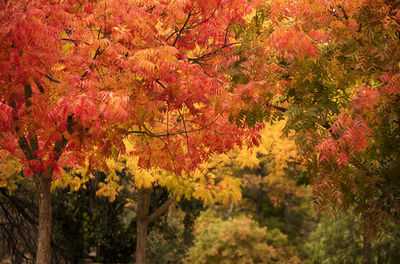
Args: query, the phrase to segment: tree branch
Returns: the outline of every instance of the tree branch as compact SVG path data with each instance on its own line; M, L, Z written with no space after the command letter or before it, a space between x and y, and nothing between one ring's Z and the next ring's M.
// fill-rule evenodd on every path
M61 84L59 83L62 83L58 80L52 77L47 74L43 75L48 79L53 82Z
M44 93L44 88L40 82L36 79L34 79L34 81L37 87L42 94Z
M269 107L273 108L282 112L286 112L287 110L287 108L282 107L278 106L268 103L267 102L266 106Z
M166 212L170 205L176 200L176 196L170 196L167 201L164 202L159 208L155 209L153 213L149 215L147 219L148 223L150 223L154 221L159 217L165 212Z
M61 142L60 140L56 141L54 146L53 150L56 154L55 159L56 163L58 161L68 142L68 140L63 136L65 135L61 135ZM73 128L75 124L74 123L73 116L74 115L70 114L67 119L67 130L70 135L74 132L74 130Z
M172 46L175 46L179 38L186 26L191 16L191 12L189 12L188 16L184 24L177 34L177 35L174 42L173 42Z
M172 133L164 134L155 134L150 131L136 130L125 131L127 132L125 133L132 134L141 134L146 135L150 137L160 138L161 137L166 137L170 136L186 134L202 130L212 125L217 119L218 121L219 115L217 118L210 123L202 127L195 129L184 131L180 131Z
M178 112L182 120L183 125L184 127L184 131L186 136L186 140L188 153L190 153L189 140L188 133L185 120L183 114L182 115L181 111L178 110Z
M198 63L198 61L203 60L211 56L216 55L224 49L231 46L241 44L238 42L233 42L235 43L225 44L219 48L216 49L208 53L206 53L198 57L194 58L188 58L189 61L196 63Z
M214 15L217 9L218 8L215 8L210 16L202 20L196 24L194 25L195 22L190 25L187 29L193 29L197 27L211 19Z
M20 132L20 128L19 125L15 125L14 129L17 137L18 139L18 144L20 148L23 152L26 159L28 161L35 159L28 142L25 136ZM14 110L14 112L12 114L12 118L14 122L17 122L19 120L17 114L18 114L15 102L13 101L12 100L9 104Z

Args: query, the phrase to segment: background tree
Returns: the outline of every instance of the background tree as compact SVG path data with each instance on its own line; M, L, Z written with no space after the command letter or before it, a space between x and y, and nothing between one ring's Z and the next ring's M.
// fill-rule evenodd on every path
M208 211L197 220L195 231L197 234L193 247L189 249L187 263L219 263L223 262L228 263L272 263L268 261L275 257L275 251L273 247L268 245L265 241L266 232L265 228L261 228L252 220L246 217L241 217L223 220L212 215L211 211Z
M351 213L344 215L339 215L336 219L327 217L323 217L315 230L311 233L306 246L309 257L309 263L363 263L363 239L360 235L359 229L361 222L361 218ZM393 225L389 228L387 233L382 234L372 241L371 254L371 263L397 263L399 260L399 247L398 228Z
M260 131L261 138L260 145L251 149L245 147L241 149L237 148L225 154L214 156L205 166L209 172L208 176L218 183L223 175L236 178L241 184L241 190L242 198L235 203L230 203L228 207L217 204L209 206L226 218L244 215L252 217L262 227L267 227L268 242L275 243L273 237L276 236L282 238L281 242L272 245L278 246L276 251L282 261L289 261L293 257L292 262L296 257L299 262L299 257L306 259L303 244L309 231L308 221L312 221L312 214L309 200L304 186L297 186L296 181L302 173L296 160L297 155L294 141L287 138L282 135L285 122L281 121L273 125L266 125L264 129Z
M129 206L129 202L134 198L134 193L126 189L121 190L114 200L110 201L108 197L100 197L96 196L96 192L99 188L97 183L105 180L106 174L97 172L95 177L82 185L76 181L80 179L62 179L71 184L63 189L59 181L54 182L58 187L53 193L53 204L54 202L53 215L54 221L53 228L53 232L56 242L70 263L78 263L90 253L96 253L91 258L97 262L129 262L136 246L135 211L133 207ZM128 181L128 177L122 172L117 172L120 177L119 184ZM82 188L75 190L77 185ZM72 184L75 180L76 186Z

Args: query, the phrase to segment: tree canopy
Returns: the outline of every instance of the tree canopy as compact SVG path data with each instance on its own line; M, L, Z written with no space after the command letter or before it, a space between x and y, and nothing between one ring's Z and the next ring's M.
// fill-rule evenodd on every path
M398 111L399 71L399 3L391 1L265 1L261 6L251 24L243 26L243 33L249 40L247 46L254 49L261 46L258 57L250 56L246 49L240 53L242 62L237 66L236 72L242 72L241 79L251 92L253 100L252 107L243 108L244 122L249 115L255 118L265 116L270 119L285 115L287 119L286 132L294 132L299 153L308 172L303 181L312 184L316 208L323 210L331 208L334 212L343 211L352 208L358 213L364 214L363 222L370 227L382 225L378 219L393 219L397 221L400 208L398 202L398 180L395 172L398 167L398 140L399 134ZM377 230L372 227L371 234ZM259 80L256 86L253 80Z
M164 185L172 195L166 204L159 207L164 210L176 199L194 197L210 203L223 200L226 204L239 197L240 180L222 172L216 178L205 164L215 154L226 153L238 146L253 147L259 145L262 123L286 119L285 134L294 137L300 162L306 169L301 181L312 186L314 207L334 214L349 210L362 215L363 236L368 242L389 221L398 223L400 211L400 182L398 178L400 125L399 93L400 79L400 2L387 0L277 0L145 1L137 0L59 1L47 0L9 1L0 2L0 153L0 187L16 188L16 178L21 174L37 183L39 208L38 249L37 263L48 263L50 250L51 206L51 183L56 177L77 188L92 177L91 172L102 171L108 175L99 192L111 196L118 195L117 169L129 172L138 193L138 222L147 230L148 225L162 210L149 211L151 188ZM289 185L276 176L274 181L283 193ZM258 162L259 157L248 156L247 163Z

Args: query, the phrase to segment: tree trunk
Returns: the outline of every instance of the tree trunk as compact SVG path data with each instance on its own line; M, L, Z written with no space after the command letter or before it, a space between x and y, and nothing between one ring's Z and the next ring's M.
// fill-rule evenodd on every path
M171 195L161 206L157 208L150 214L151 189L140 188L138 192L138 197L136 214L137 228L137 235L136 258L135 264L146 264L147 233L148 225L159 217L166 212L170 205L175 201L176 197Z
M37 249L36 264L50 264L51 260L51 245L50 247L51 233L52 212L51 203L51 177L45 174L40 174L38 178L39 211L39 217L38 238Z
M146 262L146 257L147 237L147 231L148 225L147 221L143 221L139 220L137 222L137 238L136 257L136 264L145 264Z
M364 236L363 249L363 264L370 264L371 252L371 241Z
M147 237L148 219L150 204L150 196L151 194L149 189L141 188L138 192L137 214L136 218L137 224L137 235L136 258L136 264L146 264L146 257Z

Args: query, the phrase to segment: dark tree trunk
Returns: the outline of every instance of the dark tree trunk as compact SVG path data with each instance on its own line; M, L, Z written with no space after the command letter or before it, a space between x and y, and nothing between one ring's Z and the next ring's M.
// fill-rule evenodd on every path
M51 176L44 174L40 174L38 178L38 184L39 206L39 217L38 238L37 249L36 264L50 264L51 260L51 247L50 243L51 239L52 208L51 207Z
M147 238L147 231L148 225L147 221L142 221L138 220L137 223L137 238L136 257L136 264L145 264L146 262L146 258Z
M363 249L363 264L370 264L371 254L371 241L364 236Z
M136 258L136 264L146 264L146 255L147 239L148 217L149 213L150 203L151 194L149 189L141 188L138 193L137 212L136 220L137 222L137 235Z
M137 226L137 235L136 258L135 264L146 264L147 233L148 225L159 217L166 212L169 207L175 200L175 196L171 196L159 207L154 209L154 210L150 215L151 189L141 188L138 192L136 216Z

